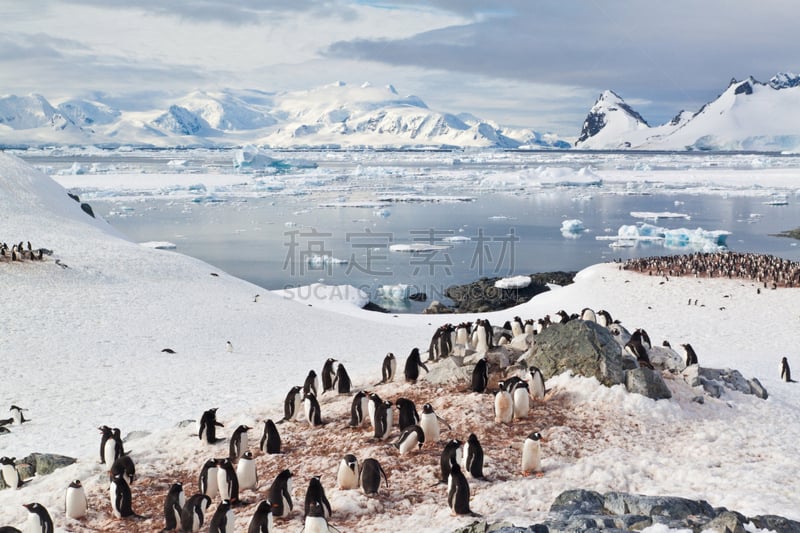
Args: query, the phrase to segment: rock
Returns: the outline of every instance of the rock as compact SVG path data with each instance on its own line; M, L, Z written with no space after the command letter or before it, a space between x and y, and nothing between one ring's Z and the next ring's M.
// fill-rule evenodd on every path
M508 367L513 359L515 359L515 355L507 346L497 346L484 353L474 353L464 358L463 363L466 365L475 365L479 359L486 358L489 364L491 369L504 369Z
M95 218L92 208L88 203L82 203L81 202L80 207L85 213L89 215L93 218Z
M506 309L529 301L533 296L549 290L548 284L566 285L571 284L576 272L551 272L530 275L531 283L527 287L512 289L499 289L494 286L495 282L501 278L490 278L484 277L472 283L448 287L445 291L445 295L453 301L459 313L482 313Z
M686 367L685 361L681 357L680 355L671 348L662 346L654 346L648 350L648 357L655 368L659 370L669 370L678 372L683 371Z
M697 365L692 365L683 370L682 375L685 381L692 387L702 386L707 394L715 398L720 398L726 389L740 392L746 394L753 394L762 399L766 399L769 395L762 384L755 378L749 380L745 379L739 371L728 369L717 369L701 367Z
M545 379L569 370L578 375L597 378L603 384L609 386L623 383L624 377L622 362L622 352L619 346L607 329L594 322L572 320L564 324L554 324L546 328L537 336L531 355L525 358L528 366L536 366L541 370Z
M754 517L750 517L749 520L756 528L775 531L777 533L800 533L800 522L773 515L759 515Z
M643 515L653 517L659 517L674 520L683 520L690 516L703 517L708 521L715 518L716 514L713 508L705 501L695 501L678 497L635 495L616 492L612 492L604 494L604 505L606 510L614 514L622 515L626 514Z
M453 357L449 357L439 361L435 364L430 365L430 371L419 378L430 383L439 385L448 384L457 384L470 383L474 365L459 366L459 358Z
M33 453L18 462L31 465L33 470L33 474L41 476L49 474L56 470L71 465L78 460L71 457L55 454L37 453Z
M454 310L437 300L433 300L428 306L427 308L423 310L423 314L440 314L453 313Z
M768 397L768 393L766 389L760 382L757 378L752 378L749 382L751 389L751 393L758 397L758 398L766 400Z
M509 347L514 350L520 352L527 351L534 343L536 337L532 334L525 334L523 333L512 338Z
M655 400L672 398L672 394L663 379L660 373L645 367L625 371L625 385L629 392L640 394Z
M423 292L420 292L409 295L409 300L420 302L424 302L427 301L427 294Z
M122 439L124 443L141 438L148 436L151 433L147 431L143 431L133 431L129 433Z
M177 425L176 423L176 427L181 428L185 427L194 426L197 424L197 420L193 419L187 419L182 421L180 421Z
M515 533L522 533L528 530L526 528L521 528L513 526L513 524L506 522L495 523L489 524L485 521L477 521L465 527L458 529L454 533Z
M716 531L720 533L745 533L745 529L740 517L736 512L724 511L704 526L704 530Z
M604 508L604 497L598 492L579 489L565 491L558 495L550 508L550 513L560 513L569 516L577 514L601 514Z

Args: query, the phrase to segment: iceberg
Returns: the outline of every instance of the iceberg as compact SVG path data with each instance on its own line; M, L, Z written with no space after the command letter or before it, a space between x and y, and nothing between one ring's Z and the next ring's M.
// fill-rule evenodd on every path
M560 230L562 235L566 238L576 239L580 237L581 233L585 231L586 229L581 220L577 219L569 219L563 221Z
M531 277L526 275L522 275L518 276L510 277L500 279L494 282L494 288L505 289L520 289L528 287L531 283Z
M346 259L335 258L334 256L318 254L314 254L307 257L306 262L311 266L318 267L330 265L336 265L347 264L349 261Z
M664 228L645 223L637 225L624 225L619 228L616 236L596 236L597 240L612 240L611 247L626 247L640 241L661 243L665 248L680 249L688 248L695 251L710 252L722 251L727 249L727 237L732 233L725 230L706 230L702 228L690 229L685 228L669 229Z
M393 285L383 285L376 290L376 295L380 298L385 300L400 301L408 300L410 293L410 286L406 284L395 284Z

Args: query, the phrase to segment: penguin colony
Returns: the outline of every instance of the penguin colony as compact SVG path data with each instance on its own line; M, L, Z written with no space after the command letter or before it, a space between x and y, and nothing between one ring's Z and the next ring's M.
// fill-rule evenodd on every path
M21 241L10 246L4 242L0 242L0 263L8 262L39 261L43 260L43 255L50 252L42 248L33 249L30 241L25 242Z
M489 346L506 344L517 335L535 335L553 323L590 319L614 332L624 328L605 311L584 310L579 314L562 311L535 321L516 318L499 328L485 320L455 325L446 324L436 330L425 362L416 348L407 357L401 377L394 354L387 354L381 367L381 379L366 390L344 391L336 386L347 372L334 368L335 358L325 361L320 379L312 369L303 384L289 388L281 420L264 419L261 437L247 434L256 428L241 423L225 436L217 434L227 427L217 419L217 408L207 409L200 418L198 431L186 438L196 441L195 467L141 477L136 476L136 452L125 451L120 429L100 426L99 471L107 471L108 483L104 490L85 491L80 479L64 487L63 507L50 512L36 502L24 505L30 513L23 530L45 533L53 532L53 516L58 527L80 528L81 523L93 517L102 521L102 531L204 531L230 533L246 529L248 533L301 530L307 533L365 529L362 515L350 516L327 498L338 491L355 491L365 507L399 513L411 502L434 498L454 516L480 516L481 508L472 502L472 496L511 479L530 479L547 474L547 434L549 428L564 427L586 432L587 428L578 426L559 391L545 391L542 375L536 368L495 368L482 358L471 378L443 395L441 387L416 381L437 360L451 356L455 345ZM625 349L643 365L649 363L650 337L640 328L631 335ZM0 457L3 478L18 490L36 490L18 477L14 457ZM687 364L697 364L697 356L689 344L683 344ZM26 422L20 407L12 406L12 422ZM561 457L581 454L577 448L561 450ZM782 363L783 379L791 381L785 357ZM446 419L451 414L461 414L459 423L449 424ZM1 531L16 531L11 525Z

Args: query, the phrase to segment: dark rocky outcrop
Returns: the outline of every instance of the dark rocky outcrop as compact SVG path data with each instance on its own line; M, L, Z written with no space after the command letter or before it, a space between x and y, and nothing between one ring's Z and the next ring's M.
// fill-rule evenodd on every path
M641 367L625 371L625 381L626 389L631 392L640 394L656 400L672 398L672 394L659 373L651 369L645 367Z
M748 380L737 370L727 369L714 369L692 365L683 370L683 377L688 384L693 387L702 387L705 393L715 398L721 397L726 390L736 391L746 394L753 394L762 399L767 399L768 393L764 386L755 378Z
M22 479L27 479L37 475L41 476L49 474L56 470L70 465L76 462L75 458L54 454L36 453L32 453L26 457L16 461L16 467ZM8 487L0 475L0 489L4 489Z
M445 291L445 295L452 300L456 311L460 313L481 313L506 309L527 302L536 295L549 290L546 284L566 285L571 284L576 272L564 272L558 271L530 275L531 283L528 287L513 289L500 289L495 287L495 282L502 278L492 278L484 277L472 283L448 287Z

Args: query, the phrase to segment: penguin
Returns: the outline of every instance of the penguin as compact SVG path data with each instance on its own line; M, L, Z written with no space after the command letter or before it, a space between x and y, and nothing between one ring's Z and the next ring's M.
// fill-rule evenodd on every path
M785 382L796 382L791 377L791 372L789 364L787 358L783 357L781 361L781 379Z
M388 489L388 480L384 470L378 461L373 458L368 458L363 462L359 478L359 484L364 494L368 496L377 495L380 488L381 477L385 482Z
M216 413L218 408L213 408L204 412L201 418L199 426L198 436L200 440L208 443L209 444L214 444L220 440L223 440L216 437L216 427L225 427L222 423L218 422L216 418Z
M217 483L220 496L223 501L227 501L232 504L238 503L239 497L239 483L236 471L229 457L223 459L217 459Z
M368 399L368 415L370 424L374 429L375 425L375 416L378 409L383 403L383 401L378 394L373 392L369 394Z
M38 503L22 504L29 512L29 514L24 529L25 533L54 533L54 527L52 519L49 513L45 507Z
M80 519L86 516L88 508L88 502L85 491L79 479L71 482L66 490L65 497L65 514L68 518L75 519Z
M247 433L252 427L245 425L239 425L234 431L230 438L229 449L229 456L232 462L241 457L248 448L248 437Z
M637 328L631 336L631 341L635 343L639 343L643 346L648 350L652 348L652 345L649 336L645 330L641 328Z
M398 440L393 444L399 451L402 456L416 449L421 449L425 441L425 433L419 425L410 425L403 430Z
M294 386L290 390L287 395L284 402L284 418L280 422L291 420L294 418L300 418L302 411L301 407L303 398L302 395L302 387L298 386Z
M329 526L325 513L325 507L320 502L314 501L309 504L304 521L304 525L302 533L329 533L339 531Z
M530 409L530 392L528 383L524 381L515 384L512 395L513 403L513 417L517 419L523 419L528 417Z
M339 490L350 490L358 488L359 484L359 474L357 458L352 454L346 454L340 462L337 473L337 486Z
M233 351L233 346L231 342L232 341L226 341L226 349L228 353L232 353Z
M216 497L219 492L219 489L217 479L217 461L214 459L209 459L204 463L199 476L199 485L200 493L205 495L212 499Z
M690 344L686 343L680 345L683 349L685 353L685 363L687 367L694 364L698 364L698 360L695 352Z
M481 393L485 392L488 382L488 361L484 358L479 359L474 368L472 373L471 390L474 392Z
M395 375L396 371L396 359L393 353L389 352L385 357L382 364L382 380L377 384L383 384L388 383L394 380Z
M11 411L12 417L14 421L14 424L19 425L25 422L30 421L24 417L23 411L28 410L14 405L12 405L8 411Z
M252 452L247 451L239 460L236 466L236 476L238 480L240 490L255 490L258 484L258 479L256 465Z
M113 476L120 475L124 476L127 483L131 485L135 479L135 466L133 461L128 454L124 454L114 461L110 470L110 475Z
M595 312L591 309L587 307L583 309L580 316L581 320L586 321L597 322L597 316Z
M322 390L321 394L334 389L334 385L333 384L336 373L334 369L334 365L337 361L332 358L328 358L325 362L322 369L321 376Z
M349 376L343 364L340 363L337 368L336 374L333 382L333 386L335 387L338 394L341 395L349 394L351 390L352 384Z
M460 345L467 349L471 348L470 342L471 328L471 323L465 322L460 324L456 327L455 332L455 340L456 344Z
M105 425L98 427L101 434L100 453L100 464L106 464L106 446L111 438L113 440L113 432L111 428ZM109 463L113 463L114 460L113 453L109 453Z
M315 395L320 393L320 389L319 380L315 371L314 370L310 370L304 382L303 389L303 394L305 395L312 391L313 391Z
M511 423L513 416L513 400L510 392L505 389L505 384L502 380L499 384L500 388L495 395L494 403L495 423Z
M262 500L257 507L252 517L248 527L247 533L270 533L273 529L273 519L271 505L269 500Z
M524 324L519 316L515 316L511 322L510 327L511 325L511 333L514 338L524 333Z
M412 400L405 398L398 398L395 402L398 412L398 420L399 418L398 426L401 430L401 431L408 427L416 424L420 421L420 417Z
M184 494L182 483L178 482L171 485L164 502L164 508L165 526L162 532L175 530L180 525L182 509L186 502L185 493Z
M529 368L530 376L529 390L533 399L542 400L544 399L546 390L543 376L541 370L536 367Z
M184 505L181 514L181 528L182 532L197 532L203 526L205 513L211 502L211 498L204 494L196 494L187 499Z
M374 438L377 439L383 440L387 439L392 430L393 422L393 405L391 401L386 400L376 407L374 425Z
M451 460L451 467L448 479L448 504L453 515L462 515L479 516L471 510L469 505L470 493L469 485L457 462Z
M533 473L541 476L540 442L542 438L541 434L537 432L533 432L527 436L524 442L522 452L522 472L525 477Z
M307 392L304 397L304 410L307 422L312 426L319 426L323 425L321 414L321 409L314 393L312 392Z
M22 532L18 529L12 526L1 526L0 529L0 533L20 533ZM2 248L0 248L0 252L2 252ZM5 255L3 254L0 253L0 255Z
M473 478L480 479L484 478L483 471L484 459L484 455L482 447L477 437L474 433L471 433L468 438L464 446L463 459L464 470L472 476Z
M275 423L270 419L265 421L263 433L259 446L260 450L268 454L281 454L281 438Z
M121 432L120 429L116 427L112 429L112 438L114 447L113 452L113 457L109 457L107 453L106 459L111 460L113 466L113 461L115 461L126 454L121 436Z
M109 490L110 500L113 514L118 518L126 518L137 515L132 508L132 496L130 488L123 475L116 475L111 478Z
M11 488L18 489L22 487L27 481L23 481L17 469L16 468L15 457L8 458L10 457L0 457L0 472L2 473L2 477L6 485Z
M653 369L653 366L649 359L647 349L641 341L640 337L636 337L634 332L634 334L624 347L624 351L631 356L635 358L640 367L644 367Z
M210 522L209 533L234 533L235 527L233 511L229 500L223 500L218 506Z
M602 326L608 328L613 324L613 321L610 314L605 310L597 310L596 317L597 315L597 323Z
M271 485L269 491L269 500L271 503L272 514L276 517L288 517L291 513L293 506L291 495L292 474L288 468L279 473Z
M368 416L368 406L369 400L366 392L362 391L358 391L354 396L351 405L351 411L350 409L351 416L349 426L355 428L363 426L364 423Z
M160 351L163 353L172 354L176 354L176 351L170 348L165 348Z
M309 516L311 505L316 504L321 505L322 515L325 519L330 518L332 512L330 503L327 498L323 487L320 480L320 476L314 476L309 480L309 484L306 493L304 505L304 513L307 518Z
M420 359L419 348L413 348L406 361L404 371L406 381L414 384L419 377L419 369L422 368L427 372L429 371L427 367Z
M484 320L478 319L476 322L476 327L473 333L473 344L477 353L484 353L488 352L490 347L489 340L491 337L491 333L487 334L487 330L484 326Z
M426 442L435 443L439 441L440 435L440 422L444 424L449 430L449 426L435 413L431 404L427 403L423 405L423 411L419 421L419 425L423 430Z
M463 459L463 449L462 442L457 439L452 439L447 442L440 457L440 468L441 472L440 483L447 483L453 461L459 465Z
M113 428L103 425L98 428L102 434L101 441L101 448L100 452L101 464L111 464L124 454L124 447L121 438L119 428Z

